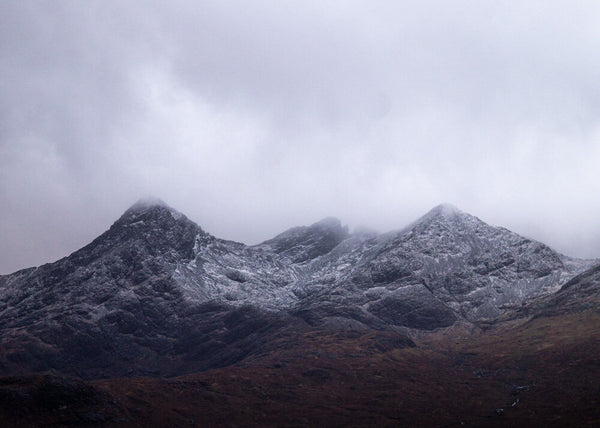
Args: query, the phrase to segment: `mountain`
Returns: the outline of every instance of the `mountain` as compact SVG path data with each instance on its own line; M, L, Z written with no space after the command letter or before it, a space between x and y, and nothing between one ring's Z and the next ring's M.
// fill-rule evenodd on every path
M572 277L590 266L590 262L568 258L557 253L544 244L520 236L505 229L490 226L480 220L449 205L440 205L406 228L382 235L362 235L352 236L342 242L329 253L316 260L307 267L301 281L296 286L302 299L298 306L315 322L330 323L351 318L354 325L390 326L429 330L450 326L458 322L477 325L489 323L501 315L515 311L529 298L553 293Z
M57 262L0 277L0 373L9 374L54 370L87 378L142 375L175 375L230 365L268 351L287 335L315 331L376 331L394 335L398 347L414 346L408 335L460 327L469 330L487 327L501 316L524 316L522 306L533 299L556 296L577 276L590 267L590 262L570 259L542 244L490 225L449 205L440 205L404 229L384 234L361 232L350 234L338 219L328 218L307 227L295 227L255 247L215 238L179 212L158 200L143 200L133 205L103 234L83 248Z
M140 201L127 210L107 231L85 247L57 262L0 277L0 311L1 339L0 372L10 374L53 369L87 378L139 374L174 374L231 364L261 345L261 337L278 328L285 316L250 307L234 307L221 302L228 302L230 288L249 288L248 295L260 294L249 285L258 282L264 287L291 281L291 276L279 262L261 251L249 250L244 245L216 239L178 212L160 202ZM277 300L277 295L265 295L260 298ZM253 273L244 277L244 268Z

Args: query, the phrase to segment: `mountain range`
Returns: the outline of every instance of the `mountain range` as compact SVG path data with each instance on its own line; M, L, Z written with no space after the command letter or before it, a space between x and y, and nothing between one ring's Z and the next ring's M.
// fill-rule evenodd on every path
M145 376L171 377L224 369L267 359L299 346L310 348L318 336L323 349L334 346L357 348L338 355L339 360L366 351L389 355L404 349L440 349L440 343L466 337L492 337L507 326L526 325L536 319L600 311L600 261L569 258L540 243L499 227L494 227L448 204L440 205L403 229L381 234L365 230L352 233L335 218L327 218L311 225L292 228L260 244L251 246L214 237L181 213L158 200L141 200L128 209L108 230L86 246L59 261L0 277L0 375L9 376L48 373L87 380ZM309 378L328 378L330 371L313 367Z

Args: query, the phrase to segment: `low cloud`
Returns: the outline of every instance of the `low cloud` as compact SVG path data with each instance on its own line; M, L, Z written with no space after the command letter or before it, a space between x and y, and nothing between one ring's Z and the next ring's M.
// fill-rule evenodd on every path
M0 273L57 259L87 243L106 228L137 198L150 194L164 199L214 235L249 243L265 240L287 228L334 214L350 225L366 225L383 231L402 227L440 202L450 202L489 222L546 242L562 252L582 257L600 257L600 230L594 215L600 208L597 166L600 162L600 56L599 6L597 2L526 1L392 2L254 2L251 7L241 2L149 2L133 5L107 1L24 2L9 0L0 5L0 89Z

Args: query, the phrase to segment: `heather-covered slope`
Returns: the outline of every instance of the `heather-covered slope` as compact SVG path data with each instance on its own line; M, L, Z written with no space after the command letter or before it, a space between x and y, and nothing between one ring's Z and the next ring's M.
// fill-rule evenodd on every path
M174 378L129 378L98 380L88 383L54 377L22 377L0 378L0 418L6 426L91 425L148 427L152 426L339 426L362 427L385 426L454 427L591 427L600 424L600 390L597 380L600 376L600 315L592 310L581 313L539 318L514 326L498 326L480 335L436 337L428 336L414 343L394 332L362 331L333 331L289 332L272 342L270 349L239 364Z

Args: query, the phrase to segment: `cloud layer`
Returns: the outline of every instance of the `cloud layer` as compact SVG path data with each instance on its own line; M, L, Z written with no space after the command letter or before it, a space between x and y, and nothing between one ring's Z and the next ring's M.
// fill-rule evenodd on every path
M89 242L140 196L159 196L216 236L256 244L291 226L310 223L331 214L347 223L387 230L403 226L440 202L448 201L488 221L541 240L566 253L586 257L600 257L600 228L595 215L600 209L600 26L600 4L593 2L515 1L315 2L199 2L23 1L7 0L0 7L0 258L0 273L54 260Z

